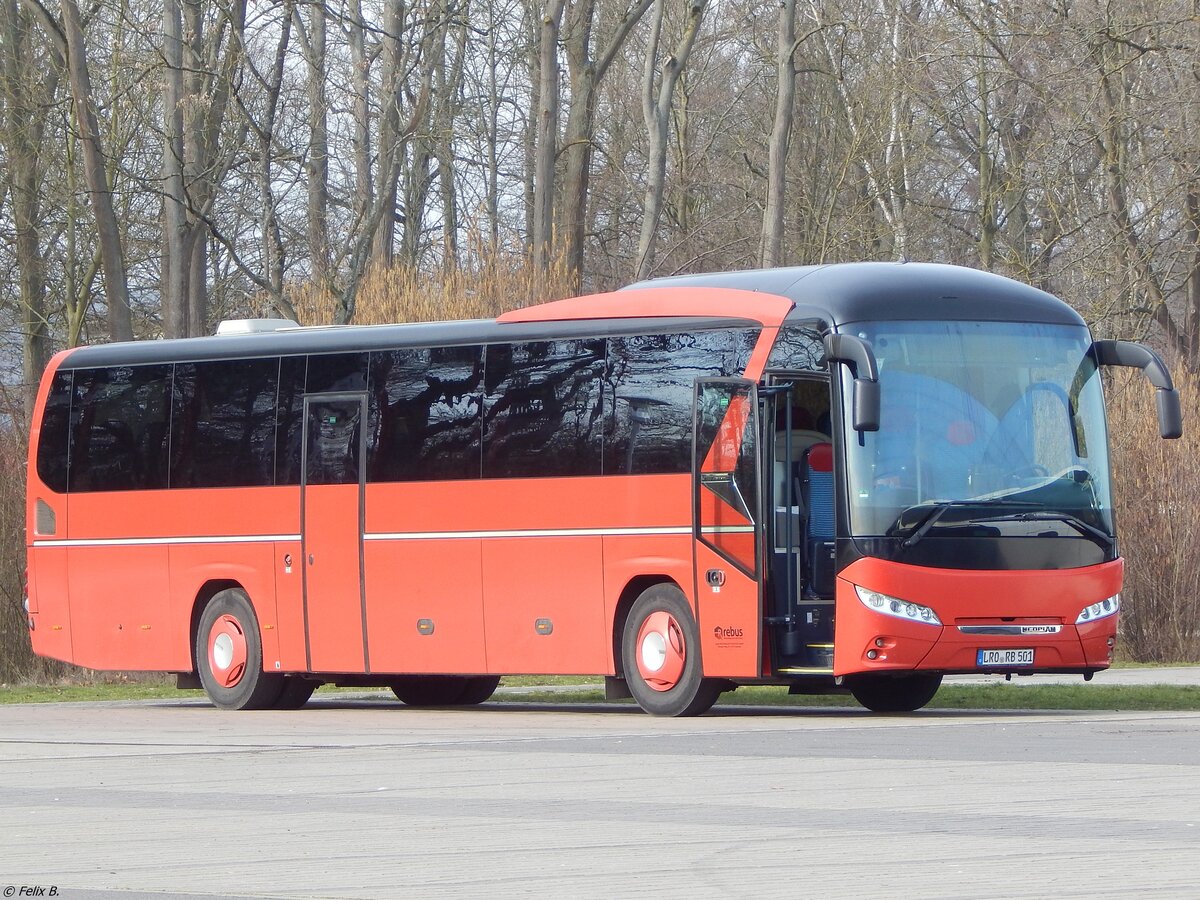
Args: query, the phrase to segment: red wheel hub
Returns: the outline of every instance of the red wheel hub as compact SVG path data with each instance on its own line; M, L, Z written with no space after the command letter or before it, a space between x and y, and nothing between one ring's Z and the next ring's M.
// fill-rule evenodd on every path
M669 691L677 685L683 673L686 662L687 649L682 627L670 613L659 610L646 617L639 630L636 641L636 652L638 671L645 683L654 690L662 692Z
M226 614L219 617L213 624L207 641L209 668L220 686L230 689L239 683L245 671L248 657L247 644L244 630L237 619L231 615Z

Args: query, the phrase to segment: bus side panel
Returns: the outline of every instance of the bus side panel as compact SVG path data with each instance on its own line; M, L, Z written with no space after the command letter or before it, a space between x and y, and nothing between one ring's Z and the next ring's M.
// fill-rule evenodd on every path
M591 674L605 671L608 655L602 580L603 548L601 536L539 537L489 539L483 545L484 609L489 672L498 673Z
M484 642L482 551L480 539L458 538L451 539L385 540L368 541L365 546L368 643L372 671L399 673L483 673L488 671Z
M621 647L622 635L615 632L617 606L626 585L638 576L664 576L674 581L683 591L693 605L693 575L691 553L691 536L678 535L638 536L621 535L604 537L605 632L615 636L615 647ZM612 656L613 642L609 641L606 674L614 674L616 661Z
M97 669L162 670L190 670L190 655L186 653L186 641L177 640L176 620L169 602L168 549L165 545L127 546L73 546L68 549L68 578L75 664Z
M277 624L278 653L282 672L299 672L308 671L303 602L303 558L301 541L295 540L275 542L272 563L275 581L274 607Z
M160 636L161 642L172 645L172 654L189 659L185 669L190 669L192 643L190 631L191 613L197 595L205 582L231 580L242 586L253 605L260 629L264 670L271 671L282 669L279 650L279 634L272 567L272 543L230 543L226 544L179 544L170 546L171 616L173 622L169 636Z
M704 544L696 542L697 604L704 675L711 677L733 677L754 678L760 674L759 652L761 621L757 583ZM724 574L724 583L711 587L705 576L712 569Z
M28 550L28 576L31 616L35 626L30 636L35 654L73 663L67 576L67 547L35 547Z

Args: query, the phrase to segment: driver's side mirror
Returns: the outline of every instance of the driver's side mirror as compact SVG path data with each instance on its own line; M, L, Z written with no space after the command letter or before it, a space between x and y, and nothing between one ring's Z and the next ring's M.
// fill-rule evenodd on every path
M857 432L879 431L880 409L880 396L877 365L870 343L856 336L847 334L827 334L824 339L826 358L830 363L836 362L849 365L852 369L854 380L852 403L852 425Z
M1133 342L1114 340L1102 340L1093 342L1092 351L1098 366L1114 366L1140 368L1156 389L1156 402L1161 437L1165 439L1176 439L1182 436L1182 415L1180 401L1168 369L1160 357L1147 347Z

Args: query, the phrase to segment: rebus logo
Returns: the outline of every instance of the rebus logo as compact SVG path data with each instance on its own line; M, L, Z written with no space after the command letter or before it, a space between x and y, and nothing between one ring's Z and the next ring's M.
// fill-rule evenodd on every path
M739 638L743 637L743 628L730 628L719 626L715 626L714 631L714 636L718 639L726 639Z

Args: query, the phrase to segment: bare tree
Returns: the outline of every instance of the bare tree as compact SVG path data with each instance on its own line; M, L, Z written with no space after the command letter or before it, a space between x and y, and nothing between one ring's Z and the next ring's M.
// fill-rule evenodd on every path
M32 37L32 21L16 0L4 0L0 7L0 96L4 101L0 121L7 153L7 172L12 200L16 258L22 319L22 371L26 415L31 414L39 377L50 355L49 332L47 318L46 263L42 247L42 193L39 185L46 165L39 162L39 151L45 130L50 100L57 92L59 65L49 65L37 78L22 70L35 58Z
M129 298L120 229L114 209L94 103L82 20L76 0L60 0L64 19L59 23L38 0L24 0L27 9L36 16L47 35L65 59L74 105L76 124L83 147L83 160L91 208L95 220L103 272L109 337L114 341L131 340L133 335Z
M668 133L674 93L680 74L687 62L699 32L707 0L690 0L679 40L674 50L659 64L660 41L662 36L665 0L655 0L651 36L645 56L642 87L643 118L649 138L647 183L642 212L642 224L635 264L635 279L640 280L649 277L654 265L657 229L662 210L666 171Z

